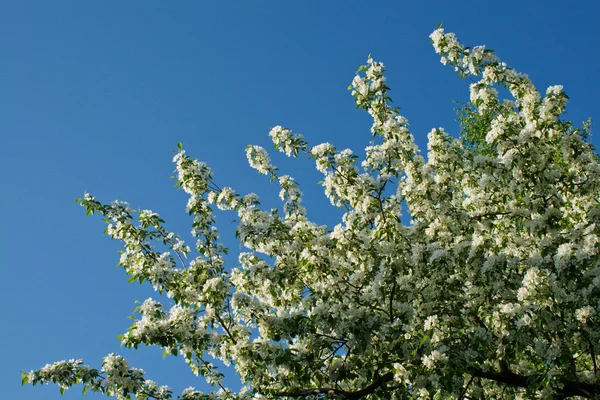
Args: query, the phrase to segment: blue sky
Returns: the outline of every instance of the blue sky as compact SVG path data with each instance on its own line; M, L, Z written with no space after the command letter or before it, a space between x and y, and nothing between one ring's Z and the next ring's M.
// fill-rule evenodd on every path
M132 365L145 369L148 377L179 391L188 386L205 387L178 358L161 359L162 350L144 348L134 353L120 347L116 336L126 331L134 302L153 295L148 287L127 283L127 275L117 267L119 244L102 235L104 228L100 218L89 218L73 200L88 191L104 202L119 199L158 212L167 220L168 228L186 234L191 227L184 210L186 195L173 189L171 151L181 141L189 154L209 163L220 186L231 186L241 193L257 192L267 207L277 207L276 189L247 166L244 149L250 143L271 147L267 131L279 123L305 135L311 145L329 141L339 148L350 147L360 154L370 139L368 115L356 110L347 89L357 67L370 55L385 63L392 98L409 120L418 143L424 147L427 131L440 126L457 133L453 100L468 100L468 82L458 78L452 70L441 65L427 37L440 21L466 45L485 44L517 70L528 73L540 90L561 83L571 99L566 117L578 123L590 117L600 122L600 89L597 21L600 17L600 3L593 1L526 1L482 2L306 1L301 2L105 1L40 1L0 2L0 143L3 190L0 199L0 245L4 288L0 294L5 316L0 334L3 352L0 364L0 380L5 398L34 399L80 398L79 390L70 390L61 398L57 387L20 387L20 370L35 369L55 360L77 358L99 367L103 356L114 351L126 356ZM331 210L316 183L320 178L309 160L286 160L272 152L274 163L300 180L310 217L324 223L334 223ZM223 238L235 256L238 251L229 222L234 215L221 215Z

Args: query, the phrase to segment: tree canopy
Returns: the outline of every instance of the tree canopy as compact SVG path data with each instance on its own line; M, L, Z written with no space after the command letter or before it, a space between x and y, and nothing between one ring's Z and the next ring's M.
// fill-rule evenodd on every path
M370 58L358 71L350 87L357 106L373 116L372 140L362 161L349 149L341 150L326 142L310 148L302 136L278 125L269 132L276 149L290 156L309 155L323 174L322 188L332 205L345 211L339 224L331 228L308 220L297 181L274 167L265 148L250 145L246 151L250 166L279 184L283 210L262 210L256 194L239 195L230 187L219 187L207 165L188 156L179 144L175 157L177 185L189 195L186 208L192 219L195 252L180 236L166 229L160 215L149 210L132 210L126 202L103 203L87 193L79 201L88 214L102 214L107 224L106 234L125 243L120 262L133 281L146 282L171 299L171 306L149 298L136 309L137 318L121 339L125 346L153 345L184 357L191 370L216 388L208 395L190 387L176 397L182 399L337 398L341 399L480 398L597 398L600 394L598 369L600 290L600 164L591 145L585 139L590 127L577 128L562 118L568 98L560 86L550 86L542 96L527 76L514 70L483 46L465 47L440 26L429 36L442 61L470 80L471 107L461 109L462 137L453 138L440 127L430 132L426 159L415 144L407 121L390 102L383 64ZM170 399L173 391L145 378L143 371L130 366L124 358L110 353L97 370L79 360L59 361L23 375L23 383L57 383L62 391L76 384L117 398ZM213 208L237 213L237 236L243 247L237 267L225 265L226 248L220 241ZM226 386L215 360L234 366L244 386L238 393ZM499 88L511 95L501 99Z

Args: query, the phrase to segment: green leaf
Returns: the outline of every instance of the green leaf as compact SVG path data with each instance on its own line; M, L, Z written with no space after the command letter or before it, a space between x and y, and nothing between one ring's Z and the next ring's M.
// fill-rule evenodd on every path
M441 21L437 26L436 30L437 29L443 28L442 27L443 22Z
M65 391L65 388L61 387L60 388L60 394L63 395L64 395Z
M88 390L89 388L88 386L84 386L82 392L82 396L84 396Z
M180 142L177 143L177 148L181 150L182 148L182 143Z
M22 386L28 383L29 381L28 374L24 371L22 371L22 375L21 373L22 378L21 382Z

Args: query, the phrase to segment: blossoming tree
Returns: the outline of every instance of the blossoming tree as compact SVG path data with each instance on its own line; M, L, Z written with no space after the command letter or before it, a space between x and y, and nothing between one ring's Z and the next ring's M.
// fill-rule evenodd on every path
M310 148L300 135L278 125L269 132L276 148L291 157L309 153L322 173L325 193L334 206L345 208L341 223L330 229L307 220L297 181L274 168L264 148L250 145L246 153L251 166L281 185L282 212L261 210L256 194L240 195L229 187L217 188L207 165L189 157L179 146L175 159L178 186L190 196L186 207L193 220L196 253L177 235L167 230L158 214L147 210L136 212L123 202L104 204L87 194L79 201L89 214L101 213L108 225L107 234L125 243L120 263L133 280L146 281L174 302L168 311L161 303L148 298L137 310L138 317L122 338L124 346L153 345L183 356L191 369L216 388L208 395L188 387L179 399L290 398L388 399L429 398L599 398L600 382L597 354L600 350L600 164L593 149L583 138L587 128L576 129L561 117L568 99L561 86L552 86L541 96L527 76L512 69L483 47L466 48L440 27L430 35L441 61L471 80L471 103L486 122L478 148L434 128L429 134L428 156L422 157L405 120L390 103L382 64L369 58L352 82L351 89L357 105L373 116L372 134L375 138L361 164L349 149L339 150L327 143ZM75 384L119 398L172 399L171 389L144 378L144 371L129 366L123 357L108 354L99 370L87 366L80 360L60 361L23 375L23 383L57 383L62 391ZM239 255L239 266L227 267L223 259L228 249L220 242L212 208L238 213L237 235L246 250ZM245 386L238 393L228 388L214 361L233 365ZM513 98L500 100L496 87L505 87ZM402 222L401 213L411 217L410 225Z

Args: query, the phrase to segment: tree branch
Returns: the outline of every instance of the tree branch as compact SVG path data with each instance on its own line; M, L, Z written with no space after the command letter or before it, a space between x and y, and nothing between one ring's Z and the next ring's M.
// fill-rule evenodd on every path
M596 359L596 357L593 344L591 340L588 338L587 340L590 347L590 354L593 362L594 376L595 378L597 375L598 369Z
M539 376L528 376L516 374L509 370L506 364L501 372L491 371L483 371L475 368L471 371L473 375L477 377L491 380L511 386L526 388L535 382ZM559 399L562 399L575 396L580 396L586 398L591 398L600 393L600 384L593 384L576 381L565 380L559 383L563 386L556 388L556 392Z
M465 386L461 394L458 398L460 400L464 399L465 398L469 387L473 381L474 377L473 375L472 375L469 380L467 384Z
M298 397L305 397L323 394L330 396L338 396L350 400L359 399L373 393L383 385L393 379L393 372L388 372L375 380L367 386L357 391L346 391L339 389L322 387L324 388L303 389L290 392L281 392L272 394L273 396Z

